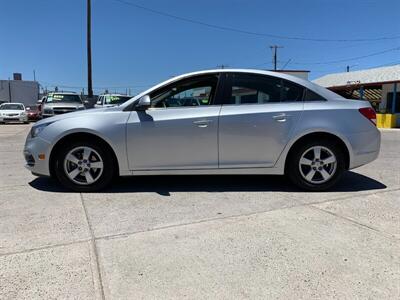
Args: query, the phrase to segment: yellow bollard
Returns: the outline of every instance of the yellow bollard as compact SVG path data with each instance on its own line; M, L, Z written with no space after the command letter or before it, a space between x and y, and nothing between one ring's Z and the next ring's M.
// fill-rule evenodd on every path
M395 128L396 126L396 115L394 114L377 114L377 127L380 128Z

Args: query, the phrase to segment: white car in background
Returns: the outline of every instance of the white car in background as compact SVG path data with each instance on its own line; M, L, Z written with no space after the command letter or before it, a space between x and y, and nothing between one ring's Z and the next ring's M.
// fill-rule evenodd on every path
M111 107L121 105L133 97L131 96L130 96L119 94L102 94L104 95L100 95L94 107L96 108Z
M0 105L0 123L13 122L19 122L28 123L28 116L26 112L25 107L22 103L4 103Z
M84 104L81 98L78 94L71 92L53 92L55 93L50 93L43 99L42 104L41 110L43 118L50 117L61 114L68 113L76 111L85 109Z

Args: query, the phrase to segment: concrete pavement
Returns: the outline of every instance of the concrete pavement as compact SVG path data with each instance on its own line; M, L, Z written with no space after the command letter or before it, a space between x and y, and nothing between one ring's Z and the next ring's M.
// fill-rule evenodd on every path
M199 176L143 177L120 179L106 192L89 194L69 193L53 180L33 177L23 166L22 147L30 125L1 125L0 130L0 299L48 299L52 298L99 299L175 299L180 298L261 299L399 299L400 293L400 131L382 131L382 151L377 161L348 173L333 191L321 193L305 193L294 188L281 176Z

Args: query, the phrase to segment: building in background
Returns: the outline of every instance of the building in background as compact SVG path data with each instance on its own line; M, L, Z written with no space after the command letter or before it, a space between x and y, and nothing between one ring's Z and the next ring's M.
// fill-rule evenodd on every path
M379 113L394 115L397 120L397 127L400 127L400 65L395 65L393 66L384 67L362 70L349 72L330 74L321 77L313 81L315 83L327 88L348 99L364 99L370 101L375 110Z
M270 70L274 72L282 73L298 77L305 80L308 80L309 75L310 71L304 70Z
M22 75L19 73L15 73L13 80L0 80L0 102L17 102L22 103L25 105L35 105L39 97L39 83L35 81L30 81L22 80Z

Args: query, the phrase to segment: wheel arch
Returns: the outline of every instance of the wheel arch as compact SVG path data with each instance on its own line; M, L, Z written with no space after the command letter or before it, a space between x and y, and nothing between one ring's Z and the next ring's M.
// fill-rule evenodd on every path
M345 167L348 171L350 165L351 155L350 145L342 138L336 134L330 132L324 131L317 131L313 132L309 132L299 137L292 142L286 155L284 167L285 172L288 165L289 158L299 146L311 140L326 139L335 141L342 151L344 155L345 159Z
M55 174L54 167L55 169L55 163L57 154L63 146L67 144L72 141L82 140L87 141L89 140L98 143L107 149L112 155L115 169L115 174L119 174L119 166L118 159L114 150L110 144L103 138L93 133L89 132L73 132L65 135L58 140L52 148L50 153L49 164L49 168L50 174L53 178Z

